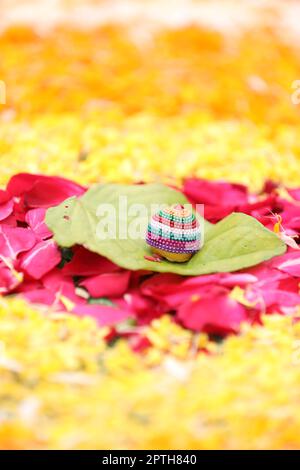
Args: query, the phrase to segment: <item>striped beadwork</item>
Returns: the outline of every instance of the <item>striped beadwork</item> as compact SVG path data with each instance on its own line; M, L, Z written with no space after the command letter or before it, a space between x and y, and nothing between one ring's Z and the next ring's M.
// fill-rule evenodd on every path
M152 247L172 253L194 253L199 250L201 239L200 227L196 218L189 210L180 205L169 207L160 211L152 217L148 225L148 229L146 238L146 242Z

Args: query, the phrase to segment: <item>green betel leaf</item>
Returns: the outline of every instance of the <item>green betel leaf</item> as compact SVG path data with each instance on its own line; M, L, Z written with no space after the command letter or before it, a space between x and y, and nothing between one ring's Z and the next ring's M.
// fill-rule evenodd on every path
M57 243L62 247L70 247L76 244L82 245L88 249L106 257L118 265L131 270L147 270L161 272L169 272L185 275L196 275L220 272L231 272L252 266L285 252L286 246L276 235L267 229L255 219L242 213L233 213L215 225L202 220L202 224L204 231L204 247L186 263L172 263L165 260L158 262L148 261L143 257L151 255L151 250L144 240L147 224L154 205L187 204L186 198L179 192L161 184L133 185L103 184L92 188L80 198L71 197L58 206L48 210L46 216L46 223L52 232ZM103 218L106 208L113 212L113 218L116 224L108 224L110 231L110 235L104 239L99 236L99 223L103 224ZM144 205L145 213L140 212L135 205ZM144 236L135 239L133 234L139 232Z

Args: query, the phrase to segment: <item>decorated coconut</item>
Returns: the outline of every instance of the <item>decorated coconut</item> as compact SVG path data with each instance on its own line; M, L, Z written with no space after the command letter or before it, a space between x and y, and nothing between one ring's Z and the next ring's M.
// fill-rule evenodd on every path
M152 217L148 225L146 241L155 256L162 257L173 262L187 262L200 248L201 236L199 224L194 214L188 209L181 205L175 205L161 210Z

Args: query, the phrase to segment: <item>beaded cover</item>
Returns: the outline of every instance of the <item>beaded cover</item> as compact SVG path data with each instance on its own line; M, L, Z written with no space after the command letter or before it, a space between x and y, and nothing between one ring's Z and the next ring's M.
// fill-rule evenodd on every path
M177 205L159 211L159 212L152 217L148 225L148 229L146 238L146 242L151 246L171 253L193 253L199 250L201 238L199 223L193 213L181 205Z

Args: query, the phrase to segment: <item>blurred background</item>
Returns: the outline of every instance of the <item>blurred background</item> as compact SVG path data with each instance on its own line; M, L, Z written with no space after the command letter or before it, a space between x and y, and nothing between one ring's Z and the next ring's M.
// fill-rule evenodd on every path
M299 144L297 138L300 108L292 103L293 84L300 76L297 20L300 10L299 1L236 1L172 0L158 1L2 0L0 7L1 49L0 78L6 85L7 104L1 107L0 159L10 158L11 166L3 165L0 182L5 183L10 175L21 169L25 171L64 174L85 184L101 180L118 181L170 181L180 185L183 178L193 175L211 179L224 179L246 183L255 189L260 189L266 179L283 180L292 185L298 184L298 168Z
M296 0L166 0L39 0L1 0L1 26L17 22L33 24L38 27L53 26L60 22L71 22L86 28L104 22L114 22L125 23L132 22L154 23L162 25L179 26L192 22L201 24L205 23L222 30L235 26L245 26L260 20L266 21L260 16L268 11L275 16L280 16L280 22L293 28L297 34L297 14L300 3Z

